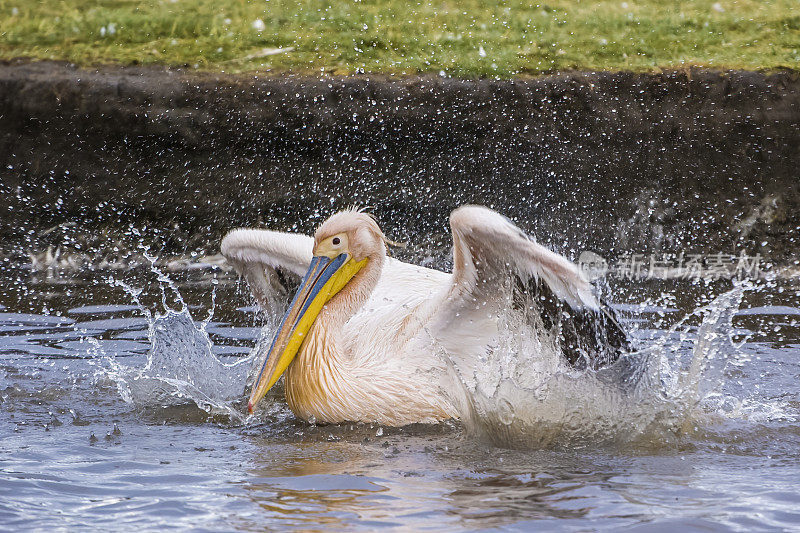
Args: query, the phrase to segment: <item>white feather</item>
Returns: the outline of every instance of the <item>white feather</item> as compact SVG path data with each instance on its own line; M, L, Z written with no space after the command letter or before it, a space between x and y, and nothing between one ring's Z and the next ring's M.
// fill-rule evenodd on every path
M482 353L498 342L498 318L505 303L498 295L512 275L524 280L542 280L556 296L575 309L599 309L598 303L578 268L565 258L536 243L504 217L484 207L464 206L452 212L450 219L454 242L454 273L449 274L381 256L382 269L372 291L354 306L355 312L336 324L330 318L333 308L320 315L290 370L292 383L287 382L287 398L299 416L327 422L366 421L397 425L459 417L465 407L453 384L449 366L455 360L461 368L475 368ZM264 230L237 229L226 236L222 243L222 252L247 279L259 301L271 304L268 292L274 288L274 268L280 268L302 277L312 259L313 238ZM342 213L338 214L337 224L342 224Z

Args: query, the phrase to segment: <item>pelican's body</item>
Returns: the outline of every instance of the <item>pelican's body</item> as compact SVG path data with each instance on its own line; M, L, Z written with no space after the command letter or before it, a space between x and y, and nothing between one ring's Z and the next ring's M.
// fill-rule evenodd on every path
M373 218L363 213L342 211L324 223L313 238L264 230L237 229L223 239L222 252L248 280L259 302L267 308L276 305L277 270L305 277L267 355L250 397L250 410L285 370L285 395L290 408L301 418L321 422L366 421L398 426L461 417L464 406L448 368L448 361L458 360L465 369L478 364L479 356L497 344L499 316L520 291L533 299L526 304L560 341L566 356L574 366L598 366L616 358L626 342L617 324L591 293L591 288L574 264L533 242L504 217L485 208L465 205L450 216L454 237L454 273L450 274L387 258L384 238Z
M419 317L432 292L445 286L450 275L387 258L376 286L366 303L343 323L332 316L337 313L336 306L327 306L316 320L296 358L286 371L285 386L287 402L292 410L302 418L330 422L353 421L377 421L390 425L403 425L414 422L433 422L458 416L456 411L444 397L436 392L436 376L444 372L442 361L431 352L422 348Z

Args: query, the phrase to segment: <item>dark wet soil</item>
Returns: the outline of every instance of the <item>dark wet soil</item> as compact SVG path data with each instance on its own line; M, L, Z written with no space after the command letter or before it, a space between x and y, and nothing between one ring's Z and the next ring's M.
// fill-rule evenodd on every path
M430 233L432 246L447 245L446 216L452 208L467 201L493 206L554 247L571 255L587 249L604 254L663 252L757 252L785 265L797 261L800 235L800 72L726 72L695 69L654 74L612 73L572 73L509 81L423 77L271 77L235 76L141 67L84 69L53 62L0 64L0 194L7 206L0 210L0 235L4 255L18 256L26 249L52 244L80 249L136 236L165 251L215 250L222 234L233 226L266 224L277 228L309 231L331 211L355 204L371 206L392 239Z

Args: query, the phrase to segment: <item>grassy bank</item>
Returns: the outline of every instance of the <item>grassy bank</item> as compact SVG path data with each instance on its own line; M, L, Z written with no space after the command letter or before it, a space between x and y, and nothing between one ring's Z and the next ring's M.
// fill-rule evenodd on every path
M484 75L504 77L569 69L629 69L641 71L690 65L751 69L800 68L800 0L707 0L666 2L661 0L553 0L536 5L515 0L491 4L478 0L425 3L410 7L406 3L387 0L339 1L227 0L0 0L0 58L24 57L67 60L83 65L103 63L187 65L196 68L234 72L258 70L347 73L362 71L392 73L440 72L463 76Z

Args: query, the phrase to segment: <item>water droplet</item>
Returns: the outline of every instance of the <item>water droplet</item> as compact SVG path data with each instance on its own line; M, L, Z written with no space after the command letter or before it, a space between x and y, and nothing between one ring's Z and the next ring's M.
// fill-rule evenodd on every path
M514 409L510 402L505 399L501 399L498 408L498 417L501 423L505 425L510 425L513 423L515 416Z

